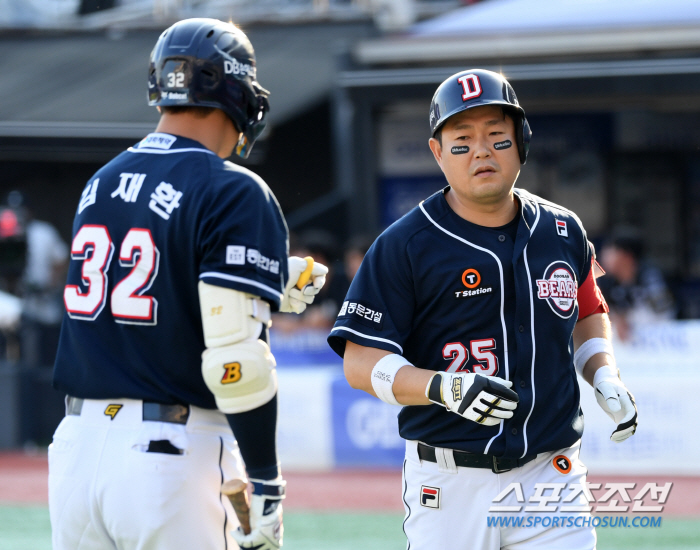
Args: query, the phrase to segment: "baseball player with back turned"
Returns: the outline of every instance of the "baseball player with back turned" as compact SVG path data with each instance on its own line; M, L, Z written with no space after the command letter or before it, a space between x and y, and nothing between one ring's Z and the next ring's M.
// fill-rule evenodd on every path
M222 550L236 548L271 550L282 546L282 501L285 491L276 452L277 384L274 359L266 340L272 310L301 312L323 285L326 268L307 259L288 257L288 231L277 201L266 184L253 173L226 160L234 151L244 159L265 125L269 94L257 83L254 51L245 34L233 25L210 19L190 19L177 23L161 34L151 55L148 88L149 105L158 106L161 116L157 130L101 168L88 182L82 194L74 222L69 273L64 295L66 309L54 371L54 386L68 395L65 415L49 448L49 502L54 550ZM231 503L241 525L232 533ZM247 472L253 487L250 504L246 496Z
M558 525L564 518L548 512L550 522L532 522L532 527L489 527L487 521L494 498L513 483L519 483L525 499L538 496L536 484L556 483L573 487L585 483L587 470L578 458L583 425L577 373L593 386L598 402L617 425L610 439L619 442L635 433L637 414L633 398L620 380L613 356L606 305L596 285L594 251L576 214L513 186L527 157L531 130L510 84L499 74L484 70L469 70L452 75L439 86L430 105L431 149L449 184L391 226L374 242L349 290L328 341L342 357L348 383L388 403L404 406L399 415L399 433L407 442L403 472L404 528L410 549L525 549L590 550L597 546L589 512L567 513L572 524ZM508 492L497 505L518 507L519 494ZM581 493L568 505L582 507L588 503ZM521 511L525 520L534 514Z

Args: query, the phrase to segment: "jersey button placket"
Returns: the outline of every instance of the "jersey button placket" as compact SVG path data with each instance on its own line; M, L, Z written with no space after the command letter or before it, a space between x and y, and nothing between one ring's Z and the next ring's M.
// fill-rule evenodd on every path
M518 429L517 428L513 428L512 427L511 432L513 435L517 435L518 431Z
M521 388L525 388L526 386L526 382L523 380L521 380L519 385L520 385Z
M524 325L520 325L518 329L520 333L522 333L526 330L525 329Z
M499 242L504 243L506 239L505 235L502 234L498 236L498 238Z

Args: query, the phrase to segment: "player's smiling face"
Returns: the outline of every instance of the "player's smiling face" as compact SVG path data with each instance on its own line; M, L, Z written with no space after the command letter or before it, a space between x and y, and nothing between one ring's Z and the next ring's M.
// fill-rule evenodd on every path
M481 106L464 111L449 118L442 128L442 145L434 138L430 140L430 146L449 184L459 197L460 201L482 205L492 205L507 200L520 171L520 161L515 138L515 123L510 116L505 115L502 108L495 106Z

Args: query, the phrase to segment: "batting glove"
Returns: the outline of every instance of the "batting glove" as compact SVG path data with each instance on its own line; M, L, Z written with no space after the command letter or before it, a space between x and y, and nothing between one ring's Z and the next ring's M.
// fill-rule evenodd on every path
M273 481L251 480L253 491L250 506L250 515L251 533L247 535L239 528L231 533L241 550L277 550L283 545L283 514L281 501L285 496L286 481L279 478Z
M621 381L617 368L610 366L603 366L596 371L593 384L597 401L600 406L618 426L611 434L611 440L617 443L621 442L630 437L635 433L637 426L637 410L634 398Z
M280 308L280 312L293 312L299 314L303 312L308 305L312 303L314 299L325 283L325 276L328 272L328 268L325 265L315 262L310 258L303 258L292 256L288 258L288 265L289 279L285 288L282 302ZM310 264L313 265L308 278L308 282L304 281L301 290L298 284L301 276L307 269Z
M426 395L430 401L444 406L449 410L479 424L490 426L497 425L503 419L511 418L519 400L517 393L510 389L512 382L498 378L469 373L436 373L431 379L426 388Z

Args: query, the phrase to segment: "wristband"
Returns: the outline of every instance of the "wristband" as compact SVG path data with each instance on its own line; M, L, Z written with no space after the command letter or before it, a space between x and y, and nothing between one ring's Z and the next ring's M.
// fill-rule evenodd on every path
M396 405L401 405L395 398L392 388L395 376L399 369L406 365L414 366L403 357L397 354L390 354L380 359L375 365L372 370L371 377L371 382L375 393L379 399L389 404Z
M444 400L442 394L442 375L437 371L431 378L428 383L426 387L426 396L430 401L440 405L444 405Z
M619 376L619 372L617 368L613 366L609 365L604 365L596 370L593 381L593 387L595 388L599 383L608 378L613 378L618 381L620 380Z
M583 369L591 357L599 353L606 353L614 358L614 353L612 343L607 338L591 338L583 343L574 354L574 365L577 372L580 376L583 376Z

